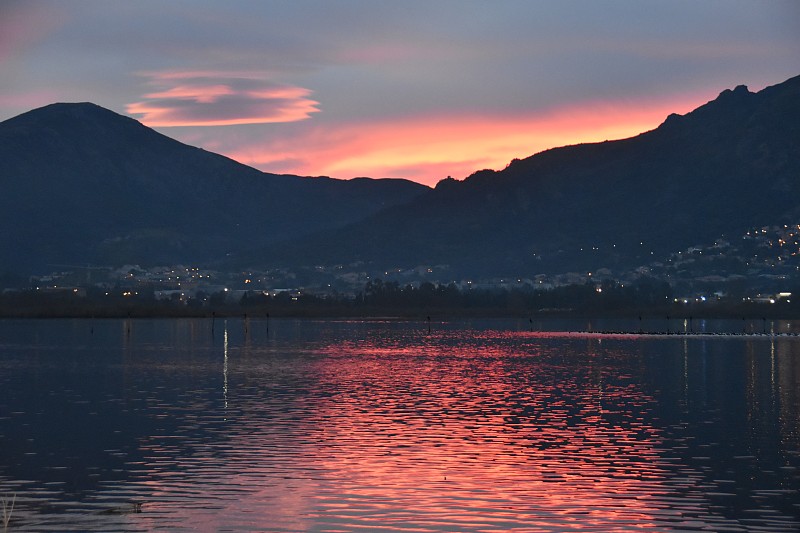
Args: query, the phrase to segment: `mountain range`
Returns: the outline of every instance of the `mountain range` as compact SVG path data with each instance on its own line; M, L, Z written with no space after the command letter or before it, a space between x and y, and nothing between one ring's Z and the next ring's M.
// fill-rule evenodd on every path
M0 123L0 250L0 270L27 273L63 264L215 264L246 267L349 264L360 260L378 269L446 264L455 275L530 276L536 273L631 268L694 244L744 232L751 227L800 221L800 76L754 93L741 85L683 116L671 115L657 128L628 139L555 148L511 163L501 171L481 170L462 181L444 179L433 189L405 180L341 180L268 174L162 135L133 120L89 103L48 105Z
M3 193L0 197L0 269L20 272L43 271L58 264L190 264L214 262L251 250L359 220L390 205L406 202L429 189L412 181L359 179L341 180L267 174L227 158L175 141L131 119L90 103L48 105L0 123L0 171Z
M657 128L628 139L555 148L511 163L503 171L480 170L463 181L443 180L430 192L404 204L392 206L349 226L306 238L284 249L284 262L308 262L321 256L332 262L364 261L389 267L425 264L446 264L454 274L519 277L539 273L631 269L699 243L712 242L720 237L742 235L752 227L800 221L800 76L753 94L744 85L723 92L714 100L685 115L671 115Z

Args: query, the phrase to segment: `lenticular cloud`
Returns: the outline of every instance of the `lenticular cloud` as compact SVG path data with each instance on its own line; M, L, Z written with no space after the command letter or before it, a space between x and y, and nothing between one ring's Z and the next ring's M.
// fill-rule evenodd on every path
M311 90L300 87L281 85L251 74L239 73L190 72L184 74L170 72L149 74L152 83L159 90L143 95L141 101L129 104L125 107L130 114L139 115L144 124L153 127L194 126L217 126L301 121L310 117L312 113L319 112L319 103L310 98Z

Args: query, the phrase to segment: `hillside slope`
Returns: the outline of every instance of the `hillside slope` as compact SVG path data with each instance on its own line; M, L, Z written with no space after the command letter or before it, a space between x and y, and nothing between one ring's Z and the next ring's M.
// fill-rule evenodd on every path
M0 197L0 270L12 270L25 273L59 263L104 264L213 261L285 239L292 239L326 228L340 227L393 204L405 202L430 189L410 181L357 179L351 181L266 174L216 154L175 141L133 120L90 103L49 105L0 123L0 178L3 193Z
M629 139L556 148L513 162L504 171L479 171L464 181L446 180L410 204L394 206L364 221L285 247L283 256L274 259L287 263L303 263L368 261L382 268L448 263L455 273L516 276L541 272L580 271L601 268L631 268L680 249L754 226L800 220L800 76L780 84L752 94L743 86L722 92L716 99L683 116L672 115L658 128Z

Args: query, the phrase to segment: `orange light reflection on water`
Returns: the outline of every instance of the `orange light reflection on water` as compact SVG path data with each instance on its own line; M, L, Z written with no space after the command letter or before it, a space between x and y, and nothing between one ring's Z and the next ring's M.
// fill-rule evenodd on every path
M652 399L624 376L614 375L603 360L616 357L593 340L579 339L581 350L560 352L528 334L491 332L489 338L455 332L423 337L410 345L407 338L341 342L323 347L308 364L286 367L258 351L231 357L228 363L228 414L233 420L225 447L207 450L181 465L173 478L184 478L186 470L195 472L184 481L187 490L198 485L187 480L222 461L229 473L225 480L235 498L220 497L227 514L246 516L250 527L267 525L301 531L314 524L326 531L385 528L396 531L434 531L447 530L512 531L656 528L656 519L677 512L657 504L654 498L670 491L663 483L665 477L659 432L647 422ZM168 464L154 482L153 489L167 481ZM222 526L209 519L201 525L209 531ZM184 518L192 522L191 509Z

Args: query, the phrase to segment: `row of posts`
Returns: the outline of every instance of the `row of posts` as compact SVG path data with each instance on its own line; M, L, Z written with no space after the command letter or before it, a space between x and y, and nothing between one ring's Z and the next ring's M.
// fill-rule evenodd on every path
M741 334L755 334L754 327L749 333L747 330L747 321L746 317L742 317L742 327ZM249 315L243 314L243 323L244 333L248 335L249 327ZM666 335L674 334L671 328L672 316L666 315L667 327ZM432 322L430 316L426 316L427 332L429 335L432 331ZM215 332L216 318L216 313L212 311L212 323L211 332L213 337ZM693 316L688 317L689 333L694 334ZM270 314L266 312L266 330L267 336L269 336L270 322ZM762 317L762 334L767 334L767 321L765 317ZM642 322L643 318L640 314L638 317L639 324L638 333L643 334L645 333L642 327ZM126 328L126 333L128 337L131 333L130 324L131 314L128 313L128 320ZM534 332L534 321L532 317L528 319L530 332ZM91 331L91 335L95 332L92 324ZM592 332L591 324L587 332ZM675 334L682 333L676 329Z

